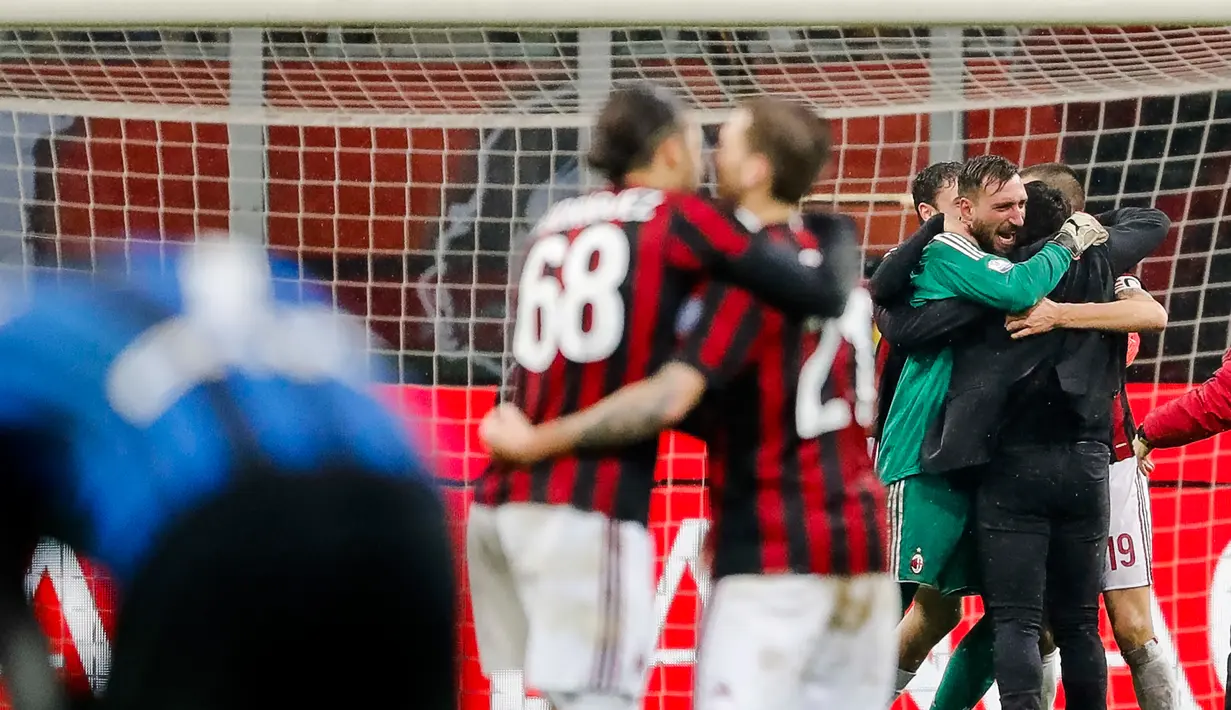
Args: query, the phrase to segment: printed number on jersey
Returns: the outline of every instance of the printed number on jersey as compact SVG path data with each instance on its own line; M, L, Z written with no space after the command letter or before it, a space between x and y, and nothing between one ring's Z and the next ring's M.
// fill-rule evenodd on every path
M865 289L854 289L851 294L844 312L840 318L825 322L817 350L805 363L800 374L796 396L796 429L801 439L810 439L846 428L854 421L865 427L872 425L875 414L875 355L871 331L873 315L872 299ZM855 358L855 402L844 399L823 400L823 390L829 377L840 347L844 341L853 347Z
M548 369L558 354L572 362L585 363L601 361L611 356L619 346L624 332L625 306L620 289L628 274L630 259L629 240L623 230L613 224L603 223L587 227L570 242L564 234L538 238L528 253L519 284L517 313L512 350L517 363L529 371L538 373Z

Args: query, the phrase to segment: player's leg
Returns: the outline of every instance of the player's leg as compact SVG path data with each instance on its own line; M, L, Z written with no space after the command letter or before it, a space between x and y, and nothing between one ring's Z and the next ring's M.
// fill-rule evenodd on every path
M1053 471L1045 454L1041 460L1039 447L1031 447L1023 451L1004 452L999 462L988 470L977 495L976 515L985 607L994 624L994 665L1002 706L1006 710L1034 709L1039 706L1043 663L1037 647L1043 616L1045 586L1050 582L1046 575L1050 530L1047 509Z
M955 649L945 669L931 705L931 710L970 710L985 696L994 681L993 652L994 633L990 616L984 615L966 634Z
M1059 653L1054 641L1054 637L1045 614L1045 619L1039 642L1039 649L1042 660L1041 708L1045 710L1051 710L1054 706L1060 680L1060 664Z
M413 697L415 706L441 710L457 707L455 565L443 509L437 493L420 483L352 473L292 476L253 475L173 524L129 587L119 620L106 703L117 710L313 708L380 706L390 697Z
M1108 522L1107 446L1093 442L1082 442L1075 445L1056 470L1065 472L1054 498L1062 506L1056 510L1060 517L1054 522L1047 566L1049 620L1060 651L1066 706L1098 709L1106 706L1107 668L1105 650L1099 632L1099 597L1103 579Z
M528 629L520 593L501 540L497 520L500 509L472 503L468 513L466 556L469 594L473 612L476 640L482 672L490 680L493 695L499 696L508 684L501 682L501 674L524 672ZM513 683L509 689L519 704L524 696L522 683Z
M961 597L942 595L945 584L942 576L951 558L961 551L961 543L967 532L971 496L965 491L953 489L942 476L914 476L892 485L889 492L891 545L890 563L899 583L917 585L914 602L898 625L899 650L898 672L895 684L897 693L904 690L934 646L956 627L961 618Z
M705 614L696 672L694 700L697 710L754 710L795 708L800 700L801 683L809 651L823 636L839 598L824 578L810 575L733 575L718 580Z
M647 530L637 523L611 520L600 514L562 506L530 505L502 505L496 523L525 609L528 632L525 660L525 685L546 694L558 710L609 710L638 707L644 689L647 665L653 650L653 546Z
M828 595L835 599L824 633L815 640L803 671L801 701L795 708L802 710L817 708L844 708L878 710L885 707L891 696L894 670L896 609L898 602L893 581L887 575L863 575L853 578L824 578Z
M1109 474L1109 487L1111 511L1104 575L1103 595L1114 636L1132 676L1136 696L1142 710L1172 710L1176 702L1174 670L1163 655L1156 639L1152 621L1151 532L1149 501L1145 478L1137 472L1135 458L1112 464Z

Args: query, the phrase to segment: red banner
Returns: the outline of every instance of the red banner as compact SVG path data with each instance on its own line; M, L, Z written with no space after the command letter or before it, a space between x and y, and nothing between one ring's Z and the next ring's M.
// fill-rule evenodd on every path
M1231 516L1221 518L1216 511L1231 510L1231 488L1218 487L1218 473L1226 456L1217 439L1176 452L1160 454L1151 492L1154 521L1155 625L1162 648L1182 670L1178 708L1212 710L1222 707L1225 660L1231 647ZM659 551L656 620L658 627L657 665L649 681L646 710L689 710L697 624L708 579L696 555L708 521L705 490L694 485L662 486L653 499L652 528ZM109 661L108 640L113 629L114 598L104 576L51 541L38 550L28 581L40 622L52 640L53 659L62 669L74 692L95 692L103 686ZM470 482L481 472L484 461L474 429L495 398L487 389L403 387L386 390L391 404L409 413L411 435L437 452L436 464L441 475L456 482ZM978 602L968 599L966 620L930 656L906 695L894 706L897 710L928 707L951 648L978 618ZM659 477L661 482L701 480L705 473L703 446L687 437L672 434L662 438ZM468 604L462 599L463 710L479 710L492 706L478 664ZM1110 708L1136 708L1131 682L1104 619L1103 630L1111 669ZM1137 387L1132 392L1135 411L1140 415L1185 388ZM453 513L460 552L468 499L466 487L446 489ZM994 692L982 704L986 710L999 708Z

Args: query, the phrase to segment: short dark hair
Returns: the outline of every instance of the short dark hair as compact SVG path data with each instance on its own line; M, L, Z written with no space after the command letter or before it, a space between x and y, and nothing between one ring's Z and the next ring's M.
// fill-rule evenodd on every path
M1063 193L1074 210L1081 211L1085 210L1086 196L1085 190L1079 175L1070 167L1060 162L1053 162L1030 166L1020 172L1023 179L1029 178L1044 182Z
M1018 166L1012 162L1000 156L994 155L982 155L971 159L964 163L958 177L958 194L969 199L986 187L998 189L1019 174Z
M648 166L662 141L680 129L682 110L675 98L667 91L648 83L638 83L613 90L600 112L591 134L590 146L586 156L587 164L616 186L621 186L629 172Z
M1074 211L1063 192L1040 180L1025 184L1027 196L1026 215L1023 228L1018 231L1016 247L1027 246L1052 236L1059 231L1064 222Z
M920 171L911 182L911 194L916 214L922 204L927 204L940 209L936 203L937 197L940 191L950 184L956 184L963 163L953 161L933 163Z
M807 106L783 99L765 96L752 99L743 105L751 119L747 132L748 150L766 156L772 171L770 192L773 199L786 203L796 203L808 194L830 156L832 140L829 122Z

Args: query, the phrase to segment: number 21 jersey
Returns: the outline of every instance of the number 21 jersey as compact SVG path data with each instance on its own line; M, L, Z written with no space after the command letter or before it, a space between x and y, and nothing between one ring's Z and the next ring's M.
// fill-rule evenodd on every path
M798 263L769 262L750 249L749 234L715 206L696 195L633 187L615 192L602 191L558 202L540 222L525 256L517 285L515 322L511 341L513 402L536 424L587 408L622 387L652 375L675 349L675 315L702 275L710 274L742 283L770 284L780 302L807 302L815 270ZM587 451L517 470L491 465L476 486L475 502L488 505L528 502L570 506L644 524L648 517L658 446L657 437L615 450Z

